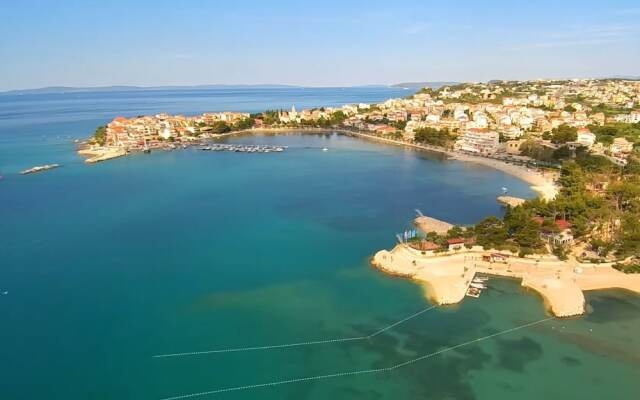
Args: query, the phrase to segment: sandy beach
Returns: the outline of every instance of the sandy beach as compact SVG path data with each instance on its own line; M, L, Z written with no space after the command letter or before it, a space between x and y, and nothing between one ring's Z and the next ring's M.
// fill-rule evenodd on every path
M540 197L546 200L552 200L558 194L558 188L555 182L557 174L553 172L545 172L536 170L523 166L513 164L509 164L503 161L484 157L469 155L456 152L442 148L433 146L413 144L391 139L383 138L377 136L364 133L345 130L333 130L360 137L397 145L445 154L452 160L478 164L499 170L508 174L516 177L530 184L531 189L538 193Z
M531 189L537 192L544 200L552 200L558 194L558 187L554 182L558 174L551 172L547 172L537 171L526 167L508 163L498 160L449 152L450 158L460 161L467 162L471 162L500 170L508 174L516 177L530 184Z
M555 183L556 174L551 172L544 172L513 164L508 164L503 161L482 157L463 154L435 146L415 144L381 137L362 132L343 129L313 128L295 127L297 128L254 128L230 132L218 135L210 139L217 139L239 135L243 135L259 133L285 133L298 132L341 133L362 138L395 145L413 148L426 151L435 152L447 155L448 159L478 164L499 170L516 177L530 184L531 189L538 193L540 197L546 200L551 200L557 195L558 189ZM119 157L126 155L126 151L122 149L99 147L97 148L87 148L79 150L78 154L90 157L84 162L93 163Z

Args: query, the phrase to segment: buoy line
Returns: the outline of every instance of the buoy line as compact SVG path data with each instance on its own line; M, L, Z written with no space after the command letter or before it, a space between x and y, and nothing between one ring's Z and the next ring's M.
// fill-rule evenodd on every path
M316 381L340 377L387 372L392 371L441 354L456 349L502 335L523 329L554 319L554 317L550 317L521 325L495 333L474 339L430 353L411 359L407 361L384 368L371 369L351 371L329 374L283 380L264 383L230 387L207 391L164 398L160 400L178 400L218 394L237 391L262 388L309 381Z
M293 343L273 345L218 349L188 352L164 354L160 354L152 356L154 358L160 358L179 357L211 354L236 352L266 350L275 349L297 347L322 344L345 342L369 339L385 332L392 328L435 308L435 305L426 308L407 317L383 328L371 334L363 336L342 338L336 338L320 340Z

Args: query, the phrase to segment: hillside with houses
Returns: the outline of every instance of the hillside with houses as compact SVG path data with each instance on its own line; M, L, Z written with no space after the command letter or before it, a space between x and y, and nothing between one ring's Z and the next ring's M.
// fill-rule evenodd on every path
M609 79L604 80L582 79L577 80L495 81L487 83L464 83L434 89L426 87L405 98L395 98L376 104L363 103L299 110L270 110L255 114L227 111L190 116L161 114L131 118L117 117L104 127L99 127L90 141L80 152L93 157L86 161L101 161L133 152L178 148L241 131L315 128L339 129L404 144L446 151L450 154L472 155L537 169L542 168L559 171L559 194L554 198L530 200L516 207L510 207L503 219L492 217L465 231L464 243L470 240L489 246L508 248L523 255L539 252L553 252L562 257L571 255L596 261L619 261L621 270L634 271L640 270L640 107L640 81ZM446 246L445 240L461 240L456 233L432 238L434 243Z

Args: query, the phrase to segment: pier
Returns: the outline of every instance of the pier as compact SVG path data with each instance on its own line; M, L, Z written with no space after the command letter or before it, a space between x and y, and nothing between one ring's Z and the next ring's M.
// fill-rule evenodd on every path
M425 233L435 232L440 235L446 234L454 225L431 217L425 216L417 209L418 217L414 219L414 223L418 229Z
M37 166L22 171L19 173L23 175L30 174L46 171L52 169L57 168L61 165L58 164L45 164L47 165Z
M516 207L525 203L526 199L510 196L497 196L497 201L503 205L506 205L512 207Z

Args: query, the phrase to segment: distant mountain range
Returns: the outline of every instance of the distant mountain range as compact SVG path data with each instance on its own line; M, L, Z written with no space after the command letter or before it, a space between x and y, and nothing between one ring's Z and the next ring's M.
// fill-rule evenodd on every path
M151 86L117 85L112 86L88 87L55 86L31 89L22 89L0 92L0 96L7 95L50 94L73 93L104 92L133 91L174 90L195 90L218 89L275 89L298 88L314 88L311 86L306 86L279 84L208 84L206 85L185 85ZM450 86L459 84L462 82L450 81L433 81L429 82L405 82L389 85L374 84L351 86L357 88L400 88L417 90L426 87L434 89L438 89L444 86ZM598 79L640 80L640 76L614 75ZM488 83L495 83L500 82L503 80L493 80Z
M0 92L0 96L7 95L50 94L101 92L147 91L160 90L196 90L219 89L276 89L299 88L312 88L308 86L289 85L281 84L210 84L206 85L183 85L161 86L145 86L123 85L92 87L55 86L30 89L22 89ZM454 82L414 82L412 83L403 83L391 85L386 85L376 84L351 86L357 88L401 88L418 89L426 86L431 87L436 89L445 85L456 83Z
M77 93L94 92L140 91L161 90L192 90L215 89L225 89L242 88L246 89L257 88L293 88L301 86L292 85L270 84L241 85L239 84L234 85L226 84L213 84L211 85L175 86L152 86L148 87L140 86L119 85L115 86L89 87L76 87L58 86L30 89L23 89L0 92L0 95L33 94Z
M640 76L636 76L620 75L615 75L611 76L604 79L615 79L628 80L632 80L637 81L635 80L640 80Z
M443 81L441 82L407 82L399 83L391 85L391 87L395 87L413 89L420 89L424 87L428 87L434 89L438 89L444 86L447 86L459 84L461 82L455 82Z

